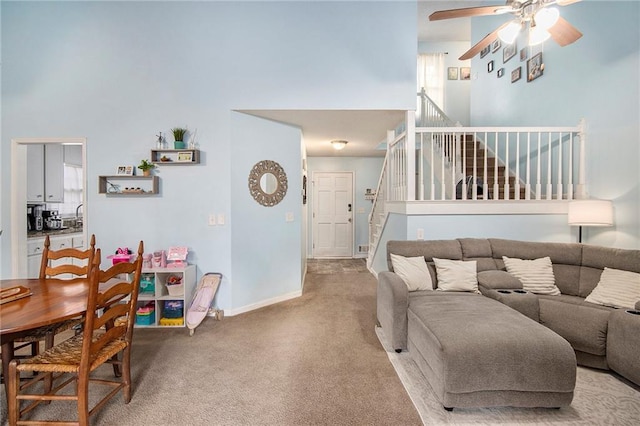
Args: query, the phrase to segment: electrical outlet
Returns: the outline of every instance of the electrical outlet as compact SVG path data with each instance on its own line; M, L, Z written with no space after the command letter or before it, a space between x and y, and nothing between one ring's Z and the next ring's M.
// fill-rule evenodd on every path
M420 240L424 240L424 229L422 228L418 228L417 231L417 239Z
M293 222L294 220L294 216L293 212L287 212L286 215L286 219L285 217L286 222Z
M210 214L208 220L208 225L211 226L215 226L216 224L216 215L214 214Z

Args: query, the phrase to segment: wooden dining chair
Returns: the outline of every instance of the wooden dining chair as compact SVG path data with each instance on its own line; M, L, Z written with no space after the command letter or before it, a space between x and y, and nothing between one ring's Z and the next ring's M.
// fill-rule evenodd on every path
M45 238L40 270L39 275L39 279L59 277L64 274L70 274L72 278L79 277L88 277L91 269L94 264L95 250L95 235L91 236L89 248L85 250L81 250L76 248L65 248L58 250L51 250L49 237L48 234ZM31 346L31 355L33 356L39 353L39 342L45 341L45 350L53 346L55 335L67 330L82 323L82 318L74 318L62 322L41 327L34 330L16 340L16 344L14 351L27 346ZM81 262L81 265L73 264L73 261Z
M125 403L131 401L131 347L141 272L143 248L142 240L139 244L137 259L132 263L126 262L119 263L104 271L94 267L90 274L90 287L84 324L83 333L72 337L28 360L13 359L9 365L7 398L8 402L9 426L17 425L25 414L44 402L60 400L75 401L77 406L78 420L73 422L41 421L39 423L71 424L88 425L90 417L122 389ZM92 373L101 365L115 362L122 367L122 375L113 379L93 378ZM89 409L89 383L107 385L114 388ZM50 392L42 393L42 387L32 387L53 373L64 373L55 380L53 388ZM19 375L24 372L37 373L34 378L21 384ZM69 384L73 393L58 394L62 389L66 389ZM108 290L101 292L100 285L109 282ZM126 321L115 321L125 316ZM99 310L103 311L102 315L98 315ZM24 400L29 401L22 407ZM98 248L96 256L101 252ZM120 358L113 357L120 354Z

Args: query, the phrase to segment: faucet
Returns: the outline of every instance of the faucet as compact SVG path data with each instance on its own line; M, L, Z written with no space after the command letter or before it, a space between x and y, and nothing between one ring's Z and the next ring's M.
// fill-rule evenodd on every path
M79 227L83 225L83 221L80 217L79 219L79 211L82 206L83 208L83 203L81 203L77 206L76 211L76 227Z

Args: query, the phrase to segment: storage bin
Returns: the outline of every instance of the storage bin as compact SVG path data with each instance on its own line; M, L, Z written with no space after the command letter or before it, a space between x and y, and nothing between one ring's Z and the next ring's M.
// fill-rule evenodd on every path
M179 318L183 317L184 307L184 302L181 300L167 300L169 301L164 301L163 318Z
M166 285L167 289L168 292L170 296L182 296L184 293L184 287L183 283L179 283L181 284Z
M155 310L152 305L148 305L143 307L139 307L136 312L136 324L141 325L153 325L155 321Z
M140 283L140 292L143 293L149 293L153 294L155 291L155 283L154 274L142 274L141 280Z

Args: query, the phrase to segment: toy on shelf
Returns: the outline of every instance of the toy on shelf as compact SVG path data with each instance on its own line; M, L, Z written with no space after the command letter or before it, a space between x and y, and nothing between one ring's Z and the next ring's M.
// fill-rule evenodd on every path
M171 267L182 268L188 266L186 261L188 252L188 248L184 246L177 246L175 247L170 247L166 258L168 262L166 267Z
M129 262L134 256L131 250L125 247L123 248L118 248L115 253L114 255L107 256L107 258L112 260L112 265L123 262Z

